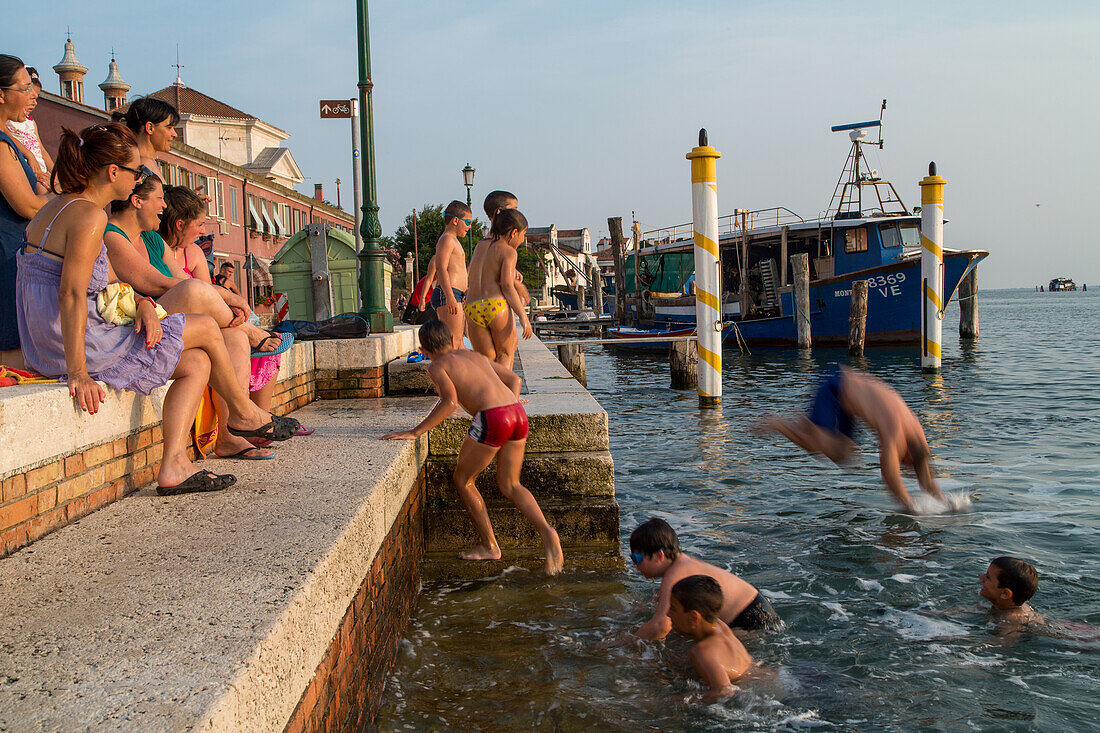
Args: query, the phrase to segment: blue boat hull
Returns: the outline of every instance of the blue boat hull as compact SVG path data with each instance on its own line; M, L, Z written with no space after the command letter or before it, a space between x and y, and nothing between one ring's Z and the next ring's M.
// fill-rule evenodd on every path
M810 292L810 314L812 339L814 344L846 344L848 339L852 281L869 280L866 332L866 344L919 343L921 330L921 264L918 257L811 283ZM742 320L736 323L746 342L765 345L791 345L796 343L793 292L781 295L783 316ZM978 250L962 252L945 252L944 287L948 303L961 280L970 268L986 257L988 253Z

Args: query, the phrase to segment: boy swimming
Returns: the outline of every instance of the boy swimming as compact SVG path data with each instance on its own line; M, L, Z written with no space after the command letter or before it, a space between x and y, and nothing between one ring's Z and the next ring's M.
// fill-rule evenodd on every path
M731 626L748 630L768 629L773 630L782 628L782 621L770 602L753 586L732 573L692 557L681 551L676 533L668 523L659 518L651 518L635 529L630 538L631 558L638 570L647 578L661 577L657 608L652 618L637 630L636 635L646 639L657 639L665 637L672 627L668 615L671 589L679 580L692 575L704 575L714 579L721 589L723 600L717 616Z
M1037 591L1038 577L1036 569L1029 562L1009 556L1000 556L991 561L985 573L980 576L981 587L980 595L991 603L991 610L1003 621L1021 624L1036 620L1039 615L1026 603Z
M514 349L508 349L511 334L514 330L512 312L520 317L523 328L523 338L530 338L533 332L518 289L515 266L518 258L517 249L524 240L528 225L525 217L516 209L508 208L499 211L493 219L489 238L478 243L471 257L468 278L468 299L464 307L469 328L469 338L475 350L510 368Z
M448 327L454 348L461 348L465 322L461 305L465 301L468 275L465 256L460 239L466 235L472 225L472 210L464 203L454 199L444 210L444 230L437 241L434 259L437 285L432 292L430 303L436 310L439 319Z
M810 453L821 453L838 465L851 457L855 450L855 419L862 419L876 432L879 440L881 476L888 489L906 511L915 512L916 506L901 477L900 464L912 465L916 471L918 483L924 491L950 508L934 477L929 447L920 422L898 393L881 380L855 370L833 366L822 378L808 414L789 420L776 417L765 419L754 427L759 432L778 432Z
M722 589L716 580L706 575L691 575L676 582L671 589L671 600L667 615L672 628L679 633L692 637L694 641L689 654L693 667L708 688L703 698L704 702L713 702L732 692L732 681L744 676L753 665L752 657L728 626L719 617L719 612L724 605Z
M420 436L439 424L460 405L473 416L470 430L461 447L453 477L453 483L468 512L480 539L480 544L459 554L465 560L500 560L501 555L482 496L474 486L474 479L498 456L497 479L499 489L538 530L546 551L545 569L548 574L555 574L563 568L563 555L558 535L545 518L533 495L519 482L528 431L527 415L519 400L520 379L515 373L475 352L453 348L451 333L442 321L434 320L421 326L419 336L422 349L431 360L428 372L438 391L439 401L425 419L412 430L387 433L381 439L411 439Z

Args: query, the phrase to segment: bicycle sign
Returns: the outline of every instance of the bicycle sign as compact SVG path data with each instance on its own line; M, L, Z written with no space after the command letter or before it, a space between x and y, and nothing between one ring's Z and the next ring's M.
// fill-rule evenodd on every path
M320 116L322 119L329 118L348 118L352 117L351 104L349 100L320 100Z

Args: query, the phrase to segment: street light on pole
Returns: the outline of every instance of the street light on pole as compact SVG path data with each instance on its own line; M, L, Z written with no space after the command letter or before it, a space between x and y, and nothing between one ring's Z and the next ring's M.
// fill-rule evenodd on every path
M468 164L461 170L463 177L464 184L467 189L467 204L469 208L472 205L471 192L474 177L475 169ZM467 257L472 256L472 226L467 235Z

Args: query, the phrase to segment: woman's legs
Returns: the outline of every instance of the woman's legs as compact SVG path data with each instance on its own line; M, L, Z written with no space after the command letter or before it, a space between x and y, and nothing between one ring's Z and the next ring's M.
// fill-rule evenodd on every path
M234 314L214 287L200 280L191 279L179 283L160 296L156 301L169 313L200 314L212 317L220 328L225 329L234 318ZM248 345L254 349L270 334L266 331L246 322L237 327L248 337ZM278 344L268 342L264 350L273 350Z
M475 351L484 355L491 360L496 358L497 352L492 335L489 330L471 321L468 326L467 334Z
M509 369L513 368L515 352L518 347L518 338L511 309L509 308L496 315L490 325L491 331L496 353L494 360Z
M174 382L169 388L164 400L162 428L164 449L158 476L158 485L167 488L176 486L199 470L187 457L187 448L190 442L190 432L201 397L210 375L210 361L205 352L197 348L187 348L183 352L173 376Z
M214 396L215 407L218 417L218 430L214 451L217 456L224 457L237 455L247 451L244 457L257 458L274 454L270 449L254 447L248 440L232 435L228 429L229 410L226 402L219 392L215 391ZM250 346L246 335L240 328L225 328L220 329L227 352L234 369L234 375L238 384L247 394L250 368Z
M244 430L260 428L272 419L268 413L262 410L248 398L247 388L238 381L236 370L230 358L222 333L213 319L206 315L187 315L183 336L185 348L195 348L203 350L210 359L209 384L225 400L229 415L226 421L238 429Z

